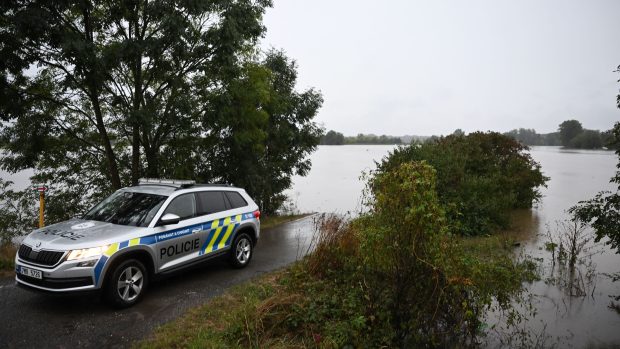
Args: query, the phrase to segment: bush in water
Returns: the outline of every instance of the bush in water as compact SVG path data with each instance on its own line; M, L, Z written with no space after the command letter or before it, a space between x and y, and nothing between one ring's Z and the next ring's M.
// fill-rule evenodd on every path
M470 236L488 234L499 228L507 227L509 223L509 214L512 209L530 207L541 198L540 187L544 187L548 178L542 174L540 165L534 161L527 151L528 147L521 144L510 137L493 132L476 132L465 136L454 135L432 140L423 144L416 144L397 149L378 165L378 173L386 172L406 162L425 160L437 171L437 187L438 199L446 214L448 224L453 232Z

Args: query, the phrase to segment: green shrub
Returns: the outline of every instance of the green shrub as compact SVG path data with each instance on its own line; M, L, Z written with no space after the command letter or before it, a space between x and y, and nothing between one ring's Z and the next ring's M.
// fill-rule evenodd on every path
M314 251L299 267L296 279L289 283L295 287L294 293L306 295L298 306L288 313L294 326L287 329L288 333L299 333L303 339L319 333L328 347L351 345L355 347L424 347L466 346L475 344L481 330L485 310L495 304L498 311L511 311L512 302L522 289L522 282L536 277L531 264L514 262L510 257L512 245L498 237L479 239L474 244L462 243L463 239L452 235L436 190L436 172L426 161L405 163L376 175L369 180L370 195L369 200L370 210L367 214L348 223L332 216L324 218L321 222L318 245Z
M373 283L384 287L369 288L370 299L381 305L377 308L387 313L394 334L393 343L400 347L438 344L446 339L460 336L464 333L472 333L477 326L476 318L472 318L466 292L458 283L451 284L450 278L445 272L445 250L449 248L448 237L445 215L437 196L435 180L435 170L425 162L406 163L374 177L370 183L372 212L367 218L361 220L361 250L366 251L362 259L366 274L373 278Z
M437 172L437 189L439 201L445 212L448 223L453 232L471 236L487 234L499 228L507 227L509 223L509 212L515 208L529 208L541 198L540 187L544 186L548 178L543 175L539 164L535 162L527 152L528 148L508 136L492 132L485 133L477 132L464 136L453 135L433 140L423 144L417 144L397 149L378 165L378 174L389 171L406 162L426 160Z

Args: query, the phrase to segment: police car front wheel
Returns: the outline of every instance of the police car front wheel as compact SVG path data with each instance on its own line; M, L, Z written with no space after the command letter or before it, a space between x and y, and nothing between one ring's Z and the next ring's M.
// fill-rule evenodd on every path
M242 268L249 264L253 254L253 242L249 235L245 233L240 233L235 239L232 245L230 259L231 257L231 264L236 268Z
M113 305L121 308L130 306L138 302L146 290L148 283L148 273L144 265L139 261L135 259L129 259L122 262L115 267L107 284L106 291L106 297Z

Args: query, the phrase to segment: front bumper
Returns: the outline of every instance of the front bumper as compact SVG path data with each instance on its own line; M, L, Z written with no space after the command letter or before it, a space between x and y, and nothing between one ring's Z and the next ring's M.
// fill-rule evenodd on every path
M55 293L90 291L100 289L95 283L94 272L94 267L78 267L77 265L85 260L68 261L64 261L52 268L48 268L36 265L23 261L16 255L15 266L15 270L16 274L15 279L18 285L26 286L33 289ZM38 270L42 272L42 279L39 279L21 274L20 271L22 267Z

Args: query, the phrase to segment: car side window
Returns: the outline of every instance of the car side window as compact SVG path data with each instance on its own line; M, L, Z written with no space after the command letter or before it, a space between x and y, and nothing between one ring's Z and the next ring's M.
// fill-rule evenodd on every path
M233 209L236 208L244 207L248 205L247 201L237 192L229 191L230 192L225 192L225 194L229 201Z
M223 211L229 209L226 205L224 197L222 192L218 191L206 191L197 193L199 206L199 210L198 215L203 215L215 213Z
M170 213L178 215L182 220L185 219L191 218L196 216L196 201L194 193L187 194L181 195L172 200L172 201L165 210L164 215Z

